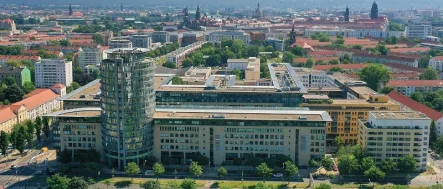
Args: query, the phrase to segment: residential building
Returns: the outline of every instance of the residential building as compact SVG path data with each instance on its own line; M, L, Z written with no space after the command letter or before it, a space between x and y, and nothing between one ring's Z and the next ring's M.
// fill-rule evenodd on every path
M325 72L317 70L315 70L307 68L294 68L294 70L297 74L303 84L306 88L315 88L332 87L336 87L335 83L335 79L330 75Z
M166 61L169 61L175 63L177 68L181 67L182 65L182 63L186 56L187 55L201 48L203 44L207 43L205 42L196 42L196 43L189 45L185 47L181 47L172 52L168 53L166 56Z
M72 61L68 61L63 59L43 59L40 61L35 63L35 86L39 88L47 88L52 86L58 83L60 83L66 86L70 86L73 81Z
M364 62L383 63L391 63L400 64L412 67L414 67L418 68L418 59L409 57L392 56L386 55L376 55L365 53L354 53L352 57L352 61L355 62Z
M406 96L410 96L412 93L417 92L426 93L441 90L443 89L443 80L390 80L386 85L386 86L390 86L394 88L395 91Z
M369 64L337 64L335 65L315 65L314 64L313 69L318 70L324 71L328 71L332 68L336 67L341 69L345 71L351 71L355 72L360 70L367 66L371 65Z
M78 56L78 64L80 68L84 68L90 65L96 66L101 64L100 63L103 59L103 48L99 45L96 47L83 47L81 51L79 51Z
M249 59L228 59L227 61L228 65L227 70L232 71L235 69L237 69L241 71L244 71L245 75L245 80L252 81L258 81L260 78L260 58L252 57L247 58Z
M407 34L403 31L387 31L380 29L348 29L336 27L337 28L331 28L327 29L323 28L316 28L308 29L304 30L304 35L305 37L309 37L313 34L317 32L324 33L328 35L329 36L335 36L342 35L346 38L360 38L369 37L384 38L388 38L392 36L399 38L406 35Z
M181 33L177 33L173 32L174 33L169 33L169 42L174 43L178 43L180 46L182 41L183 35Z
M153 137L152 122L155 104L154 77L154 63L149 60L145 60L144 55L148 50L139 48L135 49L112 49L105 51L108 58L103 60L101 64L101 106L103 110L101 115L102 121L102 125L104 157L108 164L116 166L120 169L124 169L128 161L133 161L140 163L142 158L147 156L152 153L153 147Z
M146 48L150 49L151 48L152 40L150 35L132 35L130 41L131 39L132 45L133 47L140 48Z
M20 86L22 86L26 83L24 82L31 82L31 74L30 70L26 67L18 67L6 66L2 66L4 67L0 67L0 80L2 80L8 77L10 77L14 79L16 84Z
M215 42L220 43L224 40L240 40L244 42L245 44L249 44L250 40L250 37L248 33L241 31L214 31L216 32L212 32L207 35L207 41Z
M184 47L192 44L197 42L204 41L205 39L203 34L202 33L192 32L188 32L186 33L182 33L183 37L182 38L181 46Z
M432 57L429 61L429 67L433 67L434 68L438 71L440 78L443 78L443 56L434 56L436 57Z
M164 31L156 31L151 34L153 44L154 43L158 43L156 42L165 43L170 41L170 36L168 32Z
M265 40L265 44L271 45L276 51L282 51L283 53L284 49L284 41L279 39L271 38L269 38Z
M58 147L62 151L67 150L70 152L78 153L91 149L97 150L103 156L102 132L101 125L101 108L82 108L80 109L73 109L60 111L51 113L44 116L49 117L55 118L53 137L53 139L60 142L54 143L55 147Z
M424 39L428 36L431 36L432 34L432 25L428 24L418 23L409 23L407 27L406 28L406 36L409 38L417 38Z
M358 140L357 136L359 131L359 119L367 119L370 111L400 111L400 105L393 103L387 95L382 95L370 93L368 94L366 89L361 91L358 91L364 88L355 87L353 90L364 95L368 95L369 98L349 99L332 99L328 102L329 98L326 100L322 103L317 103L320 101L305 101L305 103L300 104L300 107L306 107L311 110L320 111L327 111L331 117L332 121L330 125L327 128L326 132L328 145L332 145L335 138L340 137L343 142L347 144L356 144Z
M22 54L28 56L39 56L39 50L23 50ZM45 51L47 54L55 56L57 58L63 58L64 56L63 52L59 51Z
M250 32L248 32L250 36L250 40L252 41L255 40L259 40L263 41L266 40L266 36L264 32L252 31Z
M383 111L381 112L369 112L368 119L359 119L359 125L358 142L373 158L376 164L381 165L383 161L389 158L393 158L397 160L403 157L410 156L414 157L417 161L417 165L416 169L421 171L426 170L429 145L429 136L431 119L422 113L414 112L393 112Z
M3 66L5 66L8 61L31 61L33 63L37 62L41 60L40 56L31 56L13 55L0 55L0 67Z
M132 48L133 46L132 42L130 40L124 39L110 39L109 42L109 49L122 48Z
M8 30L13 32L16 31L16 25L14 21L14 20L7 18L9 19L0 20L0 30Z
M26 108L22 105L18 105L12 106L13 105L9 106L1 106L0 109L0 131L3 131L9 133L12 131L14 125L23 122L28 119L28 116Z
M331 120L328 114L323 111L281 110L254 109L250 110L238 108L220 109L213 108L201 109L179 109L157 108L154 117L154 156L161 160L169 157L179 162L189 162L192 153L199 153L209 158L210 165L216 166L224 164L233 165L234 159L244 159L246 154L252 153L261 158L274 158L280 154L288 156L299 165L307 165L312 158L319 158L324 156L326 147L325 140L325 129Z
M431 108L427 107L427 106L412 99L408 97L394 91L391 91L388 95L389 97L402 105L402 110L413 111L415 111L420 112L424 114L435 122L437 134L439 137L443 132L443 114Z

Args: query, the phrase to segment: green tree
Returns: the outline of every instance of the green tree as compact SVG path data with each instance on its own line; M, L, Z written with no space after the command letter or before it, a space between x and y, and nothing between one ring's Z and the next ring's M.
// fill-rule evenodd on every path
M429 55L423 55L418 61L418 67L421 68L427 68L429 64L429 61L432 57Z
M256 157L254 154L250 153L245 155L245 161L246 165L250 166L254 168L254 170L255 172L255 168L261 164L262 163L260 158Z
M271 168L270 169L266 163L261 163L258 167L257 165L256 171L257 169L257 174L261 176L262 177L264 182L267 180L265 179L272 175L273 170Z
M334 139L334 143L337 147L341 148L340 147L344 145L344 143L340 136L336 136Z
M88 183L81 177L74 177L71 179L70 180L68 184L68 188L71 189L87 189L88 187Z
M192 174L198 178L199 177L203 174L203 170L202 166L198 165L198 163L194 161L192 161L190 165L189 170Z
M14 103L22 100L23 96L24 96L24 92L22 90L17 84L13 84L4 90L5 99L12 103Z
M163 66L168 68L175 69L176 68L176 64L175 63L170 61L166 61L163 65Z
M332 159L328 157L324 157L321 162L322 166L327 170L332 170L332 168L334 164L333 160Z
M239 80L242 78L242 73L239 69L235 68L236 69L232 70L232 74L236 75L236 79Z
M381 179L385 178L386 174L381 170L375 166L373 166L368 169L364 169L364 176L368 177L374 180Z
M157 182L158 181L158 177L163 174L164 174L165 170L165 169L161 163L156 162L153 166L152 168L154 172L154 174L157 178Z
M268 52L274 52L275 50L273 46L269 45L265 47L265 51Z
M436 184L429 186L428 189L443 189L443 185L441 184Z
M34 90L35 90L35 87L33 83L29 81L26 81L23 86L23 91L25 94L29 93Z
M405 25L402 25L398 23L394 22L390 21L392 22L389 22L389 27L388 27L390 31L400 31L404 32L405 30Z
M227 171L224 167L220 167L217 171L217 173L218 177L222 180L223 183L223 179L227 174L228 172Z
M315 186L315 188L313 189L331 189L333 188L329 185L324 183L320 183L319 185Z
M391 77L390 73L391 73L387 67L381 64L371 64L371 65L364 67L358 74L361 80L367 83L367 86L375 91L378 91L379 86L384 83L388 81Z
M99 70L95 69L93 70L91 75L96 79L99 79L100 75L100 74Z
M184 179L180 185L181 188L184 189L197 189L197 185L195 181L195 180L187 178L188 179Z
M415 92L411 94L410 98L418 102L423 103L425 102L424 98L422 93L418 92Z
M63 46L68 47L66 46L71 46L71 43L67 40L60 40L60 45Z
M5 157L7 154L7 150L9 145L8 136L6 132L2 131L0 133L0 148L1 152Z
M136 164L138 163L133 162L129 162L131 163L128 163L125 169L125 173L129 175L131 175L131 180L133 180L133 175L138 174L140 171L140 169L138 165Z
M382 163L381 168L384 172L388 174L395 170L397 167L397 161L392 158L387 158L389 159L385 159Z
M68 189L69 187L69 185L70 179L64 176L60 176L59 174L56 174L52 176L47 178L47 189Z
M308 58L305 64L305 67L310 68L312 68L315 64L314 60L312 58Z
M30 148L31 147L33 146L33 142L35 129L34 123L32 121L28 120L27 122L26 120L26 140Z
M181 186L175 181L170 181L172 182L168 182L168 185L169 189L181 189Z
M44 134L46 137L47 138L48 138L50 133L49 118L47 117L43 117L43 126L42 130Z
M292 54L293 54L300 57L305 55L305 50L303 48L296 45L295 46L291 48L291 50Z
M393 185L389 188L394 189L409 189L409 186L403 185Z
M398 168L399 168L401 172L406 173L410 173L414 171L417 163L415 159L415 158L410 155L403 157L400 160L399 158Z
M161 189L160 184L158 181L153 181L149 180L145 182L139 184L140 187L144 189Z
M104 43L104 39L103 37L100 33L97 33L93 34L92 38L95 43L101 45L105 44Z
M348 175L353 173L359 170L359 164L357 159L353 155L347 154L348 155L343 155L339 157L338 164L338 168L340 173L344 175Z
M67 93L69 93L81 87L79 83L75 82L72 82L70 86L66 88L68 89L66 89L67 91Z
M394 88L390 86L387 86L383 87L380 91L381 93L386 94L387 94L394 90Z
M289 182L291 177L293 177L297 172L298 174L298 168L293 162L288 160L288 161L285 162L284 165L285 176L288 178L288 182Z
M313 157L308 163L309 166L312 167L318 167L319 165L319 164Z
M189 67L194 66L194 61L193 63L192 59L188 58L185 58L182 63L182 67Z
M332 60L328 62L328 64L333 65L335 65L341 63L337 60Z
M175 85L183 85L184 83L183 79L181 77L175 76L172 78L172 84Z
M282 61L286 63L293 63L295 58L295 55L290 52L284 52L283 55Z
M420 80L438 80L439 78L439 77L438 73L436 69L432 67L427 67L429 68L426 68L424 72L419 76Z
M434 144L436 143L437 139L438 135L437 137L437 133L436 126L434 120L432 120L430 127L429 142L429 144L430 148L434 149Z
M16 136L15 141L16 149L21 153L19 154L23 154L23 153L25 149L25 143L27 134L25 130L25 127L23 126L21 126Z
M106 189L108 189L108 188L111 184L111 183L110 179L107 179L102 182L106 185Z
M374 159L371 157L366 157L362 159L361 164L362 170L368 170L372 167L375 167L376 165Z

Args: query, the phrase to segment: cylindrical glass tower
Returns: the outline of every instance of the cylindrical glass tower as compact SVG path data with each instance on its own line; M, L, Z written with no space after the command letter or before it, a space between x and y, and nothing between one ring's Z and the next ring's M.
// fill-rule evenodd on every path
M102 122L102 137L105 160L107 160L110 166L118 166L119 169L123 169L128 162L135 162L140 163L140 158L147 156L152 152L153 140L153 134L152 123L155 106L154 77L154 66L151 61L145 60L144 55L148 50L137 48L123 48L121 49L111 49L106 51L108 58L101 62L101 92Z

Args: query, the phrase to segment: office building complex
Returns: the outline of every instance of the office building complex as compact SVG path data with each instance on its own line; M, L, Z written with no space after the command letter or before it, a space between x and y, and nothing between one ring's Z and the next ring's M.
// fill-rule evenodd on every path
M190 45L197 42L204 41L204 35L201 33L191 32L187 32L189 33L182 33L182 38L181 45L182 47Z
M144 55L148 50L146 49L111 49L107 51L108 59L103 60L101 64L101 96L103 145L104 151L104 156L109 165L117 166L122 170L128 162L135 162L139 163L141 158L148 156L152 151L153 142L152 123L152 119L154 112L155 102L154 79L154 66L152 62L145 60Z
M248 33L241 31L215 31L217 32L212 32L207 35L207 41L215 42L220 43L224 40L240 40L244 42L245 44L249 44L250 40L250 37Z
M132 45L133 47L140 48L151 48L152 41L151 36L147 35L132 35L130 41L131 39Z
M24 82L31 82L31 74L30 70L26 67L21 67L3 66L5 67L0 67L0 80L4 80L4 79L9 77L15 80L15 82L17 85L22 86L26 83Z
M39 88L48 88L58 83L62 84L66 86L70 86L73 81L72 72L73 74L72 65L72 61L68 61L63 59L43 59L40 61L35 63L35 86Z
M244 71L245 75L245 80L250 81L258 81L260 78L260 58L252 57L248 58L250 59L229 59L227 60L228 66L227 70L232 71L236 69L243 71Z
M79 51L78 56L78 63L79 67L83 69L86 67L91 65L94 66L100 65L100 63L103 59L103 48L100 46L96 47L83 47L81 51Z
M419 23L421 24L415 23L410 23L406 28L406 36L409 38L418 38L423 39L427 37L432 35L432 26L429 24L425 24Z
M423 114L415 112L369 112L368 119L363 119L359 121L359 133L358 139L359 144L367 150L375 160L376 164L380 165L385 160L389 158L399 159L406 156L413 156L418 163L416 169L419 170L426 170L427 164L427 156L429 141L429 136L431 120Z
M132 42L130 40L124 39L110 39L109 42L109 49L120 48L132 48L133 46Z
M170 41L170 37L168 32L164 31L156 31L151 34L152 40L152 42L155 43L159 42L161 43L165 43Z

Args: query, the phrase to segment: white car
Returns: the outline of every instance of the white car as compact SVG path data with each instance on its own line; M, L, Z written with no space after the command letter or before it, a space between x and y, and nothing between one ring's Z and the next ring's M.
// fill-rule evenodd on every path
M283 176L283 174L281 173L276 173L272 176L278 178L284 177Z

